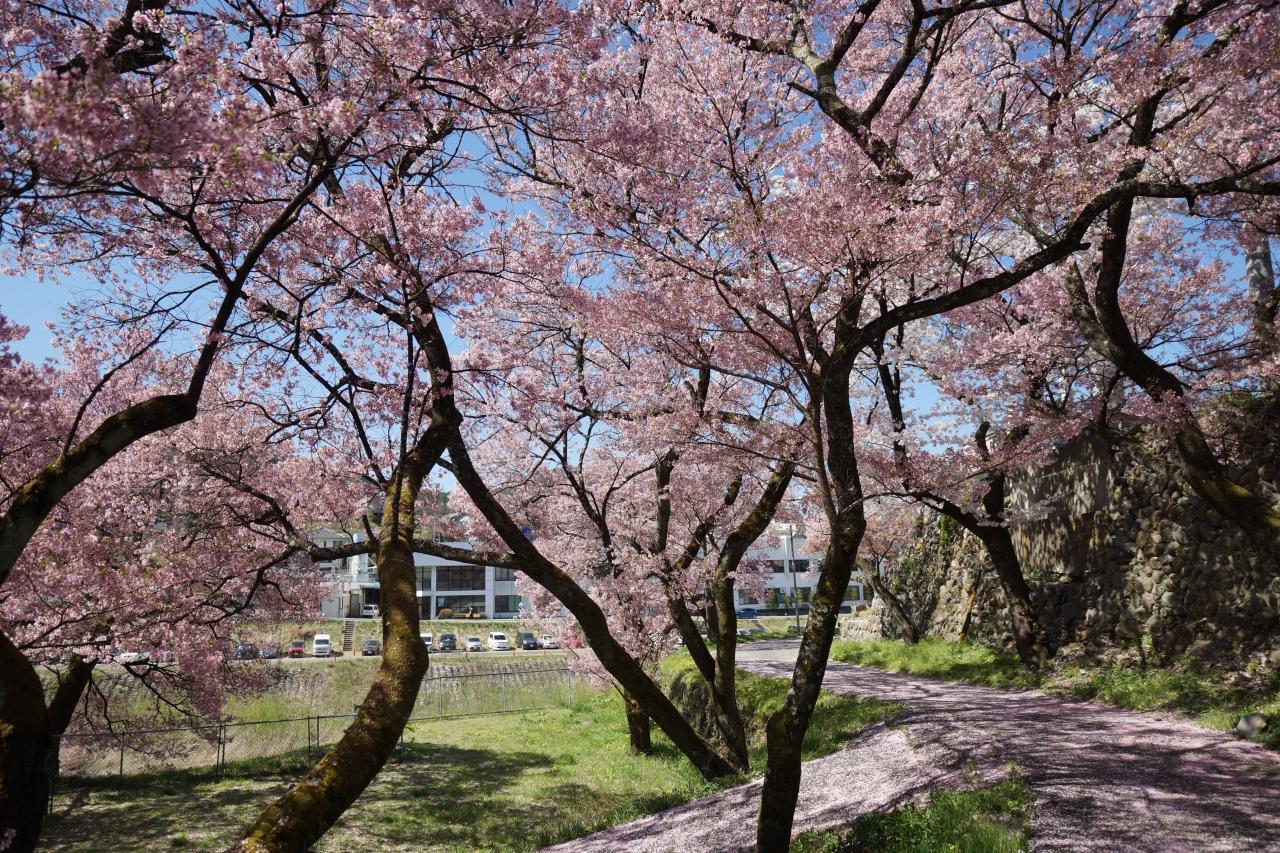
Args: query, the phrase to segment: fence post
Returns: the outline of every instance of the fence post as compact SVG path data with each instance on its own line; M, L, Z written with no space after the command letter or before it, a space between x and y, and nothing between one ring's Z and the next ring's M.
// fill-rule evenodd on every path
M443 686L438 684L435 688L437 695L437 714L438 718L443 718Z
M500 673L500 711L505 712L507 709L507 682L506 673Z
M567 680L567 706L572 708L573 702L573 685L572 670L566 670Z
M222 723L219 728L218 759L217 764L218 774L220 778L225 777L226 759L227 723Z
M124 740L123 736L117 736L119 748L118 776L123 776L124 758Z

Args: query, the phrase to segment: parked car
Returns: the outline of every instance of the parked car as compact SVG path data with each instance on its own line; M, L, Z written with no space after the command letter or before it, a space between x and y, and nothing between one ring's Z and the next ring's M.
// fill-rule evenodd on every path
M316 634L313 639L312 648L312 657L330 657L332 653L331 640L329 635L325 634Z
M258 647L259 658L268 660L280 658L281 654L280 647L276 644L272 643L265 643Z
M465 650L468 652L478 652L483 651L483 647L481 640L478 636L470 636L466 638Z
M545 634L539 638L539 644L542 649L558 649L559 645L555 639L549 635Z
M510 650L511 646L505 633L499 632L490 632L488 636L488 646L490 650L499 651L505 651Z
M241 643L236 646L232 656L236 660L254 660L259 658L260 654L258 648L254 645L247 643Z
M379 655L381 650L379 641L375 639L368 639L361 645L361 656L374 656Z
M539 648L537 640L533 634L529 632L520 632L518 635L519 645L522 650L536 650Z
M438 651L442 652L449 651L456 651L458 647L456 635L449 633L440 635L438 646Z
M146 652L130 651L119 653L117 657L118 662L122 664L142 664L150 661L150 657Z
M287 654L288 658L301 658L305 657L306 645L304 640L294 640L289 643Z
M758 618L759 613L757 609L753 607L744 607L736 610L736 616L739 618L754 619Z
M362 616L368 618L375 618L380 615L379 606L374 604L365 604L362 609Z
M433 650L433 635L429 633L420 634L420 638L427 649L429 651Z

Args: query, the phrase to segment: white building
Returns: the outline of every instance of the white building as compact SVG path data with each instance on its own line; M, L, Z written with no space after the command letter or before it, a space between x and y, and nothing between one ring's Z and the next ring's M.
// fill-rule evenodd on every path
M776 525L773 532L780 541L776 546L763 546L760 539L748 552L745 559L767 561L772 568L762 600L756 600L739 586L735 588L735 604L756 607L760 609L788 611L797 607L803 611L811 599L818 583L821 555L808 551L803 531L792 525ZM874 596L871 590L862 583L862 571L855 569L844 600L846 605L869 604Z
M518 618L524 602L516 589L516 572L512 569L464 564L424 554L414 554L420 615L424 619L437 619L445 609L460 618L470 613L496 619ZM740 587L735 590L735 604L785 612L797 607L803 611L817 586L820 557L806 551L803 533L783 524L774 530L781 540L777 546L755 546L748 551L747 560L766 560L772 568L763 600L753 600ZM371 555L315 563L334 587L322 606L324 617L338 619L362 616L365 605L380 605L380 584L376 563ZM845 601L850 606L871 602L871 591L860 582L861 572L855 571ZM322 547L333 547L352 541L349 535L329 530L319 530L310 535L313 542ZM469 542L447 542L452 548L470 549Z
M444 609L459 617L470 613L496 619L518 618L521 607L521 598L515 588L515 573L512 569L464 564L424 554L414 554L421 619L436 619ZM380 606L380 583L376 562L371 555L359 555L342 560L315 563L333 583L333 590L323 603L322 614L330 618L346 618L362 616L365 605ZM344 534L323 530L312 533L311 540L324 547L353 541ZM465 549L471 547L465 542L445 542L449 546Z

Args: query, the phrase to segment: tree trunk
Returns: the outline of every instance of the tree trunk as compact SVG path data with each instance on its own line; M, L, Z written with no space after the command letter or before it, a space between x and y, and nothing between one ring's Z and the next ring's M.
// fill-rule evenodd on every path
M1009 530L1004 522L1007 480L1004 474L994 473L986 477L988 488L982 499L986 518L982 519L949 504L945 509L946 513L977 537L987 551L1010 613L1015 647L1022 663L1030 669L1040 669L1051 656L1047 635L1036 608Z
M634 698L624 690L622 693L625 707L629 736L630 750L633 754L642 755L648 755L652 753L651 722L648 715Z
M849 397L852 356L848 351L843 362L827 365L829 372L823 378L822 395L826 427L826 462L822 474L827 497L825 507L830 527L830 536L791 681L782 707L770 716L767 725L767 762L757 823L757 845L759 853L784 853L788 850L800 784L803 742L821 689L839 610L852 574L866 526L863 498L855 451L853 420ZM849 329L838 324L837 341ZM850 312L856 316L856 302Z
M920 639L920 632L910 617L900 599L887 588L876 569L868 569L863 572L865 583L871 587L876 596L882 600L893 621L897 626L902 635L902 639L911 646L918 643Z
M732 571L722 560L718 562L713 592L718 613L715 655L716 659L714 679L711 685L714 702L715 723L737 769L744 772L749 769L749 756L744 725L737 700L736 685L736 663L737 625L733 597L734 582Z
M1016 650L1023 664L1031 669L1038 669L1046 663L1051 655L1045 631L1039 619L1007 527L985 527L979 537L987 550L1010 612Z
M49 795L48 755L54 739L41 683L36 670L6 635L0 632L0 768L0 843L8 838L7 852L24 853L36 849L43 826Z
M788 850L801 778L803 742L821 689L840 605L852 574L852 566L865 524L852 524L853 530L834 535L826 553L792 678L783 706L770 717L767 723L767 762L757 826L757 846L760 853L784 853Z
M388 494L377 547L384 640L383 660L353 722L335 746L290 790L262 812L232 850L253 853L307 850L337 821L376 776L391 755L414 708L421 682L428 668L428 654L419 636L419 612L413 556L414 512L419 489L429 465L403 464Z

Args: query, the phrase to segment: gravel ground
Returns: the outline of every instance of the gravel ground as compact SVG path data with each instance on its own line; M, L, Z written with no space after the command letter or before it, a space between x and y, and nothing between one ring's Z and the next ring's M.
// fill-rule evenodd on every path
M823 687L833 691L904 703L908 711L889 728L877 726L860 735L845 750L805 764L796 831L848 822L866 811L891 807L930 788L962 783L966 768L975 768L981 778L997 778L1004 763L1015 763L1036 797L1030 828L1033 851L1159 851L1163 853L1280 851L1280 757L1262 747L1203 729L1173 716L1130 712L1036 693L1002 691L831 663ZM759 788L758 781L549 849L565 853L602 853L606 851L720 851L751 846ZM765 675L790 677L796 642L756 643L739 651L742 668Z

